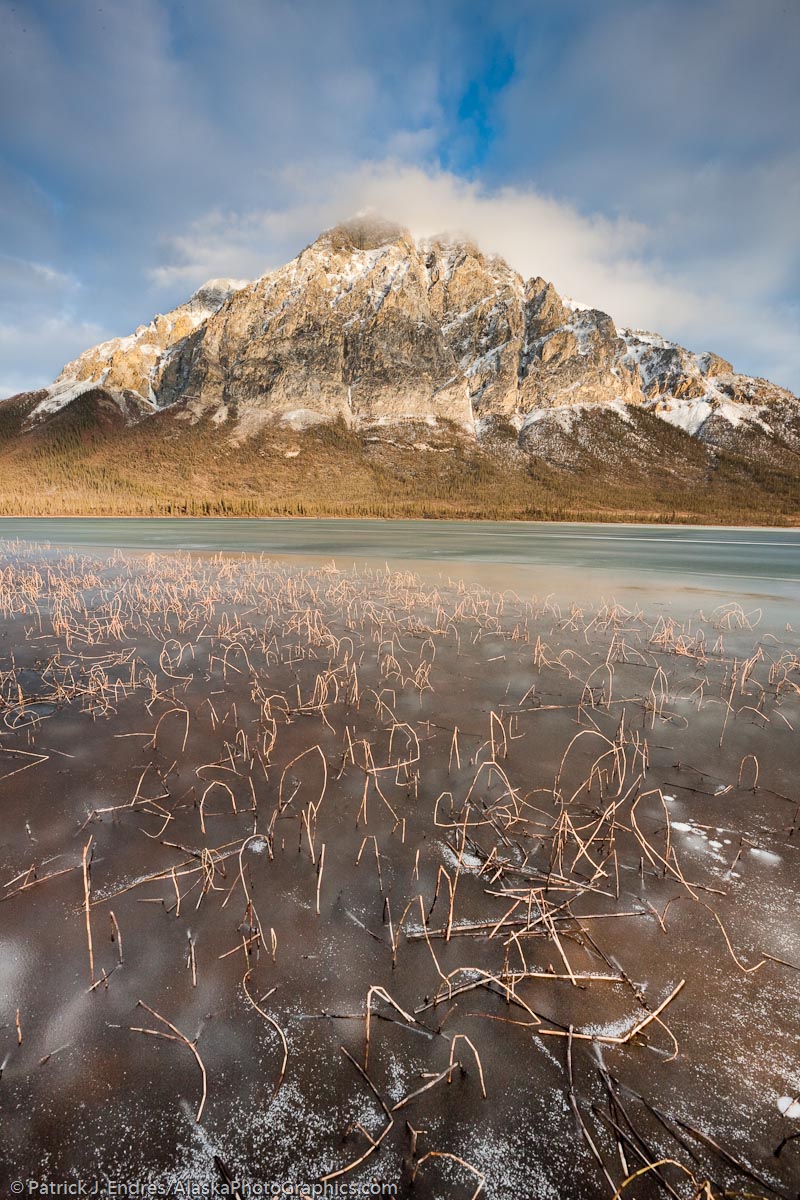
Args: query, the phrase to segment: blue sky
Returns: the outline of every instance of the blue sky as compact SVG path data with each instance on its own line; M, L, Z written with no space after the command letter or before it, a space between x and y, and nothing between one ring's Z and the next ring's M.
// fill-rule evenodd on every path
M375 207L422 235L460 229L528 275L543 274L568 296L607 309L619 323L657 330L695 349L715 349L745 370L800 390L800 72L800 6L796 0L518 0L507 2L350 0L0 0L0 395L48 382L68 359L99 339L123 333L179 302L210 276L255 277L292 257L323 228L365 207Z

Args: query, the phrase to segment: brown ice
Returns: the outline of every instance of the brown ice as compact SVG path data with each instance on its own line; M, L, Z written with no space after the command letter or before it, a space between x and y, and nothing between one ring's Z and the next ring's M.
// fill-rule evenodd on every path
M797 1016L800 987L797 892L799 652L787 607L755 594L728 598L610 577L582 590L580 574L535 575L525 568L399 569L227 556L71 554L15 546L0 559L0 812L0 1123L2 1187L19 1178L177 1181L383 1181L418 1197L608 1197L638 1170L623 1195L714 1195L796 1196L800 1164Z

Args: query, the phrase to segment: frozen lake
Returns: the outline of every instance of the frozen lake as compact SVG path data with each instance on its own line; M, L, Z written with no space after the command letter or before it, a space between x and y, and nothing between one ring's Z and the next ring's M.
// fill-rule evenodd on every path
M645 574L652 585L658 575L674 584L691 583L727 590L764 590L786 598L800 595L800 531L751 528L458 521L309 519L121 518L1 518L0 539L19 538L60 547L116 547L129 550L262 553L277 557L301 555L350 561L387 560L393 565L400 562L437 563L507 564L525 568L549 568L594 572L626 583Z

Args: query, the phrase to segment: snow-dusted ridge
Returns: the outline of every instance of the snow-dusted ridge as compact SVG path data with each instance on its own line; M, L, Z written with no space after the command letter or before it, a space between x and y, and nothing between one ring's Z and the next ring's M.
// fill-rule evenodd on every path
M416 242L406 230L368 214L327 231L288 264L251 282L226 279L209 280L182 305L123 336L93 347L68 364L30 414L35 423L49 417L93 388L102 388L129 421L176 404L185 421L209 416L233 442L252 436L271 422L298 431L323 421L339 419L357 427L412 421L453 422L481 440L498 421L519 431L521 444L541 443L550 427L558 434L571 431L591 410L605 410L629 427L634 409L647 410L660 420L710 444L744 430L777 437L798 416L798 401L786 390L736 373L730 364L711 352L693 353L654 332L616 327L609 315L558 294L544 279L525 280L502 260L453 235Z
M641 330L621 329L619 334L626 348L621 360L622 364L638 371L645 396L644 404L663 420L693 436L701 436L710 418L716 418L735 428L744 425L754 425L770 435L773 430L765 418L769 411L769 405L736 399L737 384L757 382L736 374L730 364L710 352L693 353L657 334ZM677 374L679 387L687 394L676 394L675 379Z
M90 390L100 387L114 400L128 420L131 416L130 405L122 403L124 392L139 395L144 413L158 408L155 390L163 361L178 344L220 309L232 295L248 286L248 281L235 279L211 279L195 291L186 302L166 314L158 314L149 323L141 325L130 335L114 338L88 349L63 368L56 381L46 388L47 396L31 411L30 420L35 422L54 414Z
M86 393L102 388L105 395L115 404L124 420L131 421L156 410L156 405L152 400L141 396L137 393L113 388L104 388L105 372L99 378L75 381L67 379L58 381L44 389L47 396L34 406L28 417L29 423L34 424L66 408Z

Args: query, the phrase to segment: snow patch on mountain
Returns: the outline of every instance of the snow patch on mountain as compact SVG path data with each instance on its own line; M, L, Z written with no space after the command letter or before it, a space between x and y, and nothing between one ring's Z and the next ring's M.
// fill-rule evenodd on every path
M45 390L47 394L31 411L28 417L29 424L34 424L63 410L84 394L102 388L104 394L114 402L126 421L131 418L131 405L127 403L125 393L117 389L104 387L107 370L96 379L75 381L65 380L49 385ZM128 393L128 399L133 400L136 409L140 411L156 411L156 404L135 393Z
M183 309L190 309L202 320L213 314L236 292L248 286L251 282L245 279L225 278L216 278L208 281L199 288L184 305L175 311L179 312Z
M691 436L697 436L700 432L714 410L711 403L705 399L701 400L662 402L654 410L656 415L666 423L681 429Z
M294 430L303 430L326 422L327 416L319 411L307 408L302 408L283 412L280 417L280 422Z
M584 412L600 409L613 413L628 424L632 420L629 406L619 399L610 401L606 400L594 402L578 402L574 404L563 404L545 408L538 408L530 412L523 418L520 428L521 433L538 423L551 422L565 432L569 433Z
M77 382L66 380L49 385L45 390L47 394L46 399L40 401L30 413L29 420L37 420L54 414L62 409L84 394L101 386L104 381L102 377L96 380L85 380Z
M564 307L573 312L577 313L592 310L592 306L585 304L562 294L561 299Z
M652 410L659 418L669 424L682 429L691 436L699 436L712 416L721 419L733 428L737 428L743 425L757 426L767 433L772 433L772 428L762 419L767 407L756 407L720 397L712 387L707 397L691 400L684 400L673 398L659 400Z

